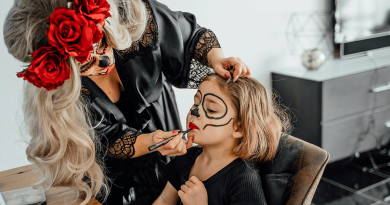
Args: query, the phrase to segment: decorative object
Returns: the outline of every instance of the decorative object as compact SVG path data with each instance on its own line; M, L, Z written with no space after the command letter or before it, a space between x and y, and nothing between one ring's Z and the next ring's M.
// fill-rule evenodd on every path
M312 49L314 50L307 50L303 52L302 57L302 63L307 69L312 70L316 70L326 61L326 57L323 51L316 49Z
M326 60L330 59L334 49L333 47L332 14L329 12L315 12L313 13L295 13L291 15L287 28L285 33L291 55L292 55L298 59L302 60L303 65L310 70L315 70L325 63Z

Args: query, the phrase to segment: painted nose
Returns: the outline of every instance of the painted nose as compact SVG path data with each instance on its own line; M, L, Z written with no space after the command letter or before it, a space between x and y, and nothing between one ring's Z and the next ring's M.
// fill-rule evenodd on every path
M198 107L196 108L191 111L191 115L198 117L200 117L199 112L199 108Z
M103 68L109 66L110 62L110 60L108 56L98 56L102 59L99 61L99 67Z

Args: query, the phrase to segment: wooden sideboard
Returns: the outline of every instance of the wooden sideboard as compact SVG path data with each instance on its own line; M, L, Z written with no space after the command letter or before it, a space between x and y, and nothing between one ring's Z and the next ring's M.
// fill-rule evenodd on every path
M373 59L363 58L348 60L331 60L318 70L310 71L303 68L281 69L272 71L272 88L280 94L283 104L289 107L291 111L295 116L295 122L293 122L295 129L292 135L323 148L331 154L330 162L353 155L355 151L360 152L375 148L377 144L386 144L390 138L390 56L381 56ZM371 131L364 135L367 130Z
M37 182L38 178L32 173L33 165L29 165L17 168L0 172L0 188L2 192L29 187L31 187L33 183ZM46 200L48 205L64 205L62 204L71 205L79 205L82 201L81 199L75 200L76 196L75 190L68 187L51 187L45 191ZM94 200L89 203L92 205L102 205L95 200Z

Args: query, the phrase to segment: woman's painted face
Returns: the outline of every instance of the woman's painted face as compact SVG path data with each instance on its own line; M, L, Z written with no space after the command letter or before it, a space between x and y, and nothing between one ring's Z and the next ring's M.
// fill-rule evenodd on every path
M101 40L100 42L93 45L94 49L91 53L91 58L80 66L80 75L83 76L88 76L105 75L109 74L112 69L115 68L115 61L112 47L105 44L104 46L100 46L101 44Z
M191 108L187 116L187 129L192 128L193 130L188 133L188 137L194 137L194 143L202 145L208 145L221 143L226 137L230 137L234 131L233 123L237 113L233 107L233 103L228 96L221 92L218 85L213 81L208 80L202 83L194 97L194 104Z

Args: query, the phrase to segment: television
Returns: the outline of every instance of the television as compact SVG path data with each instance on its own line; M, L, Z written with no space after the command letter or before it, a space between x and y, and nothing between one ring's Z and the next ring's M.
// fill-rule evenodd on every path
M335 21L334 32L334 40L336 45L339 45L340 51L340 57L344 59L374 54L378 52L383 52L390 51L390 0L335 0L334 23Z

